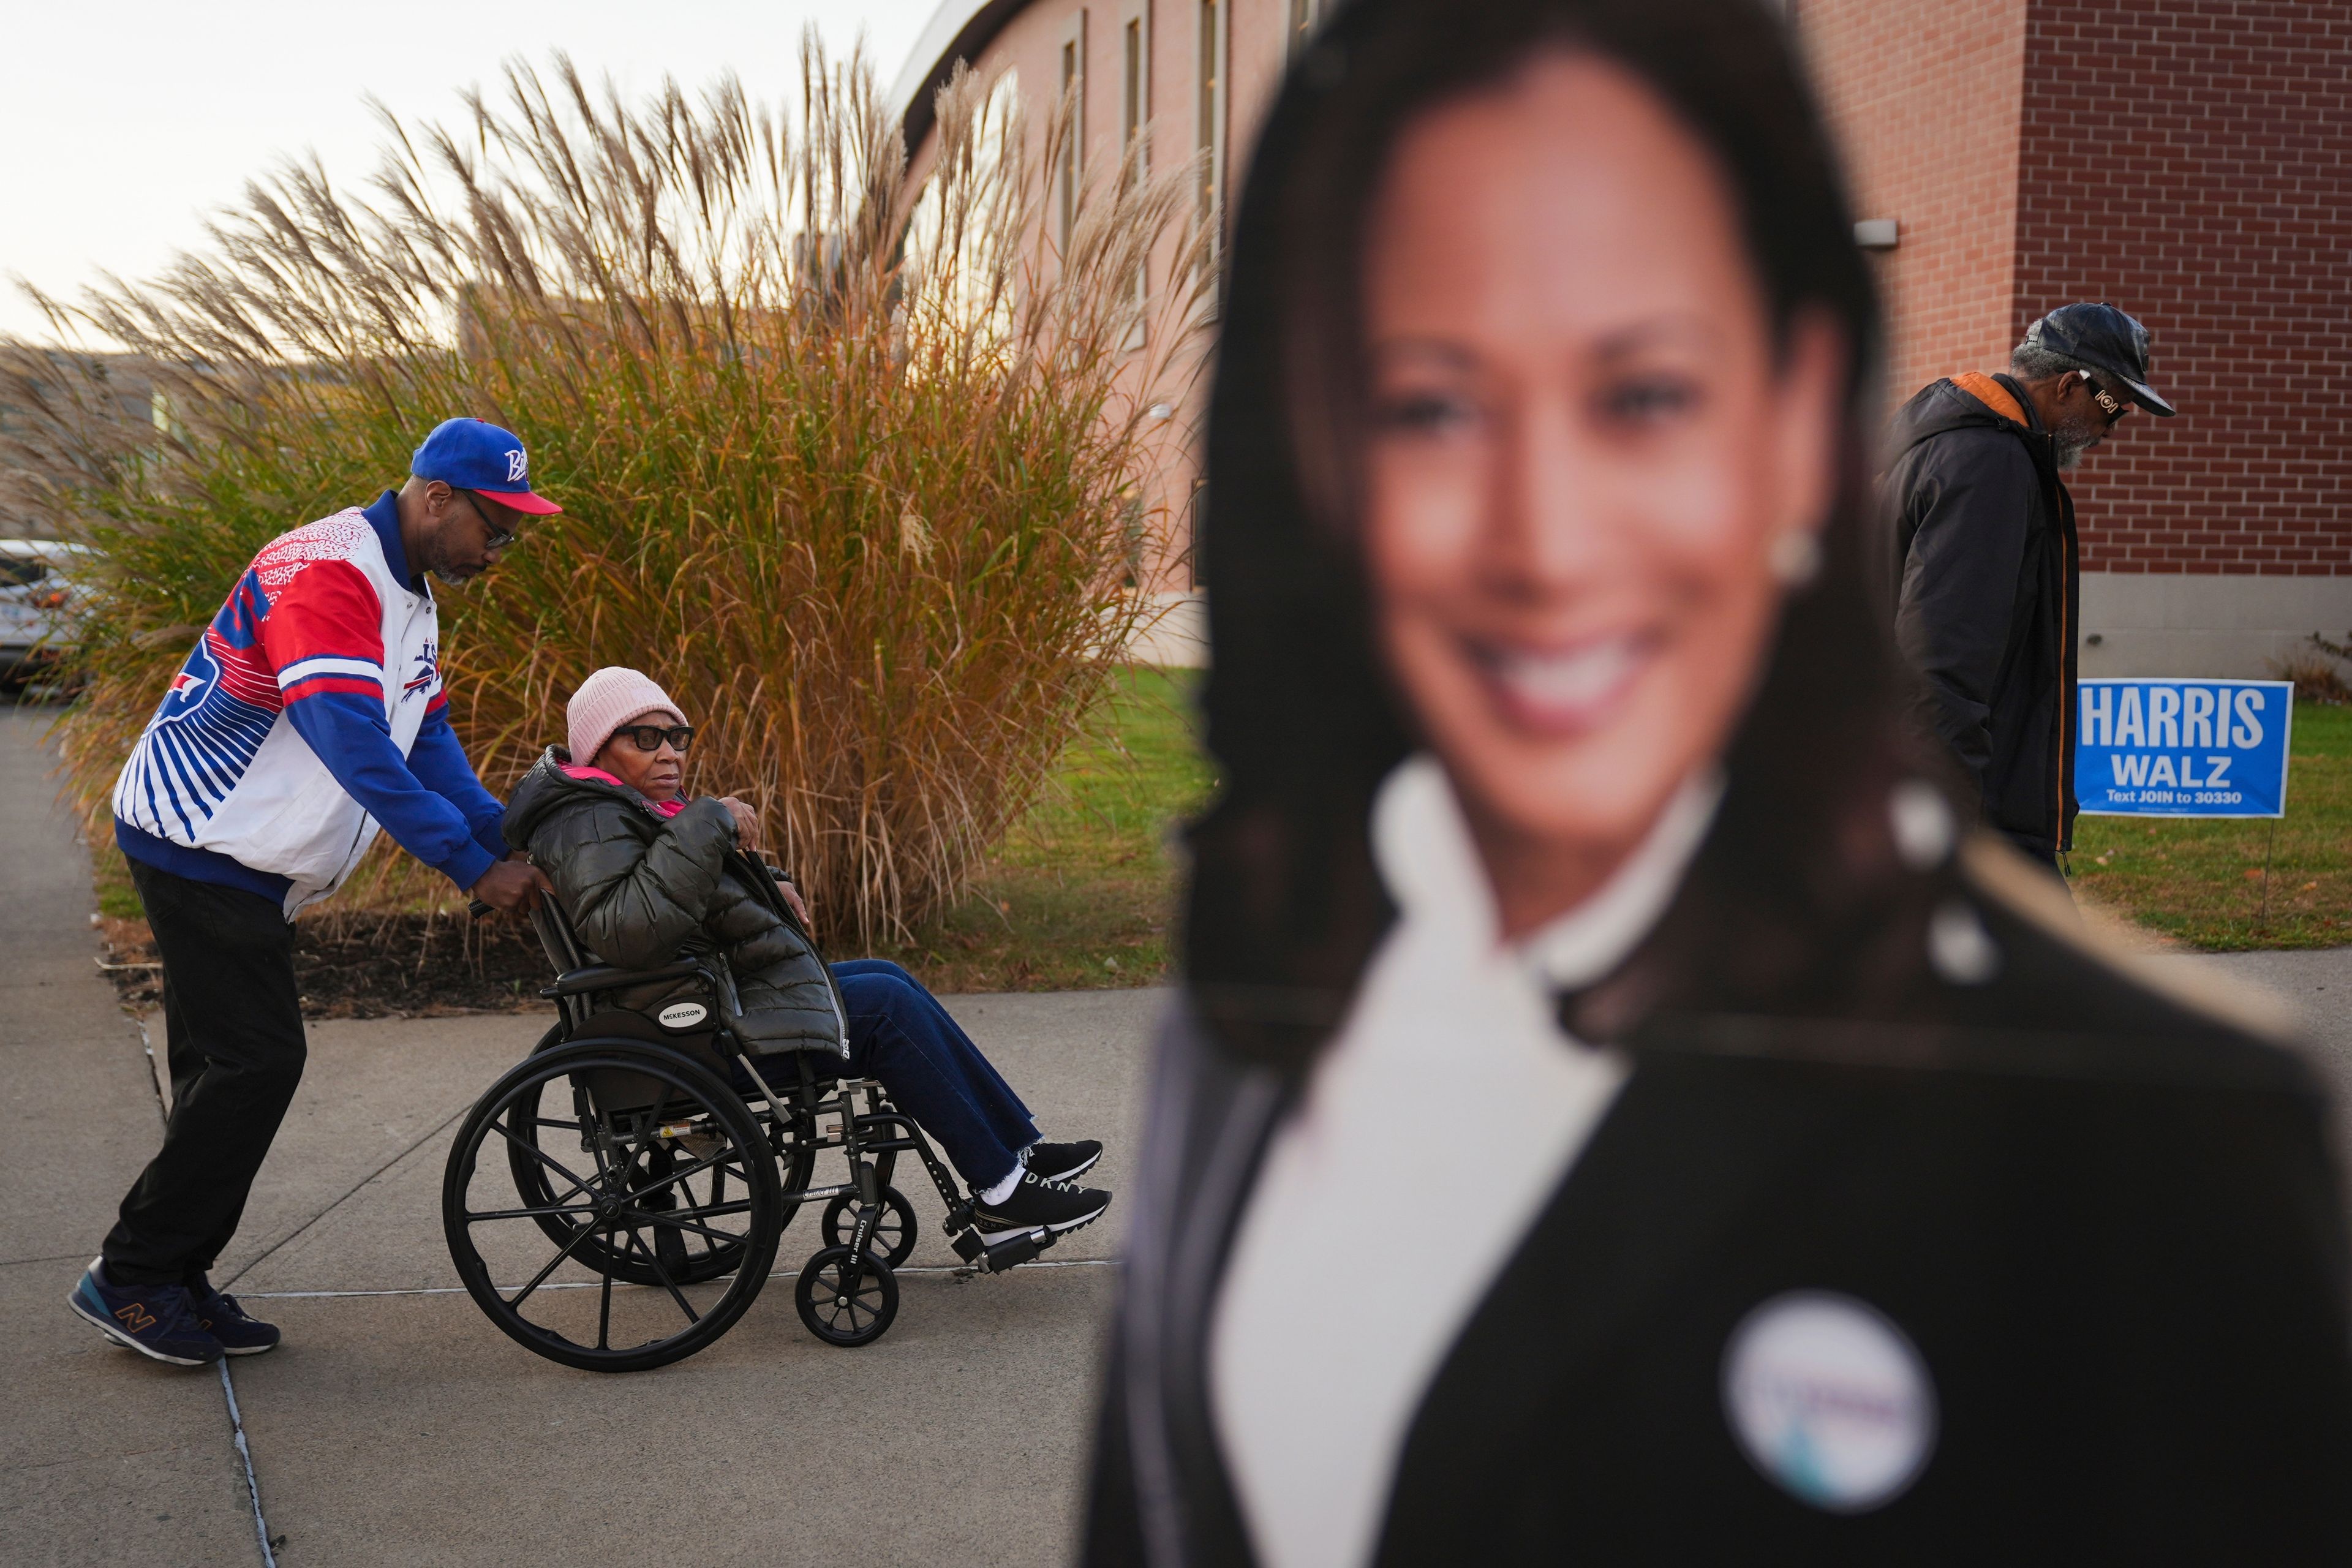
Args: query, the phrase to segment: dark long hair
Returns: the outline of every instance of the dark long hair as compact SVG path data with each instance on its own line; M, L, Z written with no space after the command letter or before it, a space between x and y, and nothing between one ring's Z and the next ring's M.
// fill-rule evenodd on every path
M1746 247L1779 330L1803 309L1827 312L1851 350L1838 484L1817 576L1790 598L1759 687L1726 758L1730 788L1685 893L1620 990L1619 1022L1665 997L1771 987L1818 963L1819 933L1851 918L1888 857L1876 801L1909 760L1894 657L1870 592L1868 421L1879 342L1878 310L1827 139L1780 22L1753 0L1351 0L1291 71L1265 125L1235 224L1206 447L1207 500L1201 541L1213 659L1204 700L1208 742L1226 778L1222 798L1191 833L1193 864L1185 936L1190 985L1198 1009L1230 1049L1291 1070L1303 1067L1334 1026L1392 913L1371 865L1367 823L1377 784L1414 746L1413 721L1375 652L1367 582L1354 521L1364 385L1360 289L1367 213L1402 131L1435 105L1498 83L1546 49L1565 48L1612 59L1647 84L1717 159L1737 197Z

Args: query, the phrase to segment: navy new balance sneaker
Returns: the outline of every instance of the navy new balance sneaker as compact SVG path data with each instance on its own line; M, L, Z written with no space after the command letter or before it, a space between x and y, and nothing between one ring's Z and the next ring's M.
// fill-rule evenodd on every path
M203 1276L188 1288L193 1313L199 1326L218 1340L225 1353L233 1356L258 1354L275 1348L281 1341L281 1331L274 1325L254 1319L246 1313L234 1297L217 1292Z
M186 1366L205 1365L218 1360L224 1352L222 1342L198 1323L192 1311L189 1292L180 1285L119 1287L105 1280L101 1259L94 1259L68 1300L72 1310L100 1329L111 1341L160 1362Z

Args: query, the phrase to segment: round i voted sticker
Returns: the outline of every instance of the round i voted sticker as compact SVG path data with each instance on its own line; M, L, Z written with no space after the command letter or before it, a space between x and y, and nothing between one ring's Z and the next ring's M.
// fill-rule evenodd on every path
M1747 1457L1761 1473L1798 1499L1832 1512L1858 1513L1890 1503L1917 1478L1932 1453L1937 1431L1934 1386L1921 1354L1892 1321L1862 1300L1837 1293L1806 1290L1775 1296L1751 1310L1729 1337L1723 1362L1723 1396L1727 1421Z

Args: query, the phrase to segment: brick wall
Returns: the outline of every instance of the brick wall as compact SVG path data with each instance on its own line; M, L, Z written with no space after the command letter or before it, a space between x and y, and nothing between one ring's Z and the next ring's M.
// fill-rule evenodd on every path
M2137 414L2076 470L2085 569L2122 572L2352 576L2352 5L2324 0L2032 0L2026 32L2012 338L2052 304L2105 298L2137 314L2154 333L2153 382L2182 412L2169 422Z
M1846 162L1859 217L1894 217L1901 224L1899 247L1874 258L1891 328L1886 390L1892 405L1937 376L2004 363L2011 337L2021 89L2026 28L2027 0L1795 0L1789 9Z

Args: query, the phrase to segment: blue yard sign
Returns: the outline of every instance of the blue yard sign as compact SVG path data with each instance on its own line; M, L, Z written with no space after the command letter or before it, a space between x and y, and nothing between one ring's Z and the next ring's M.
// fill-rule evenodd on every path
M2283 816L2293 689L2292 682L2170 679L2080 680L2074 789L2084 814L2233 817Z

